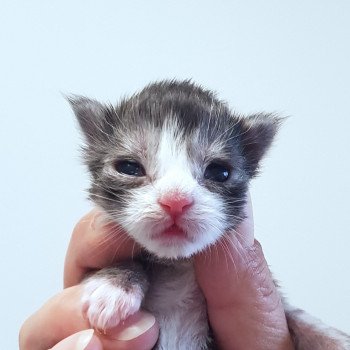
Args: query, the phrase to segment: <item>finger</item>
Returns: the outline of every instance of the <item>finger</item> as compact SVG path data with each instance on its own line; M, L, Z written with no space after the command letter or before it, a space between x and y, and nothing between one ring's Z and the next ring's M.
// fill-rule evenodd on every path
M291 342L280 295L277 290L262 251L260 244L254 240L253 218L250 197L248 196L247 204L245 209L246 219L240 224L235 233L225 237L211 248L195 257L195 268L197 280L206 298L209 319L217 341L222 349L274 349L291 349ZM262 344L263 340L267 341L267 345Z
M20 334L20 350L45 350L50 349L60 342L73 334L91 328L82 310L81 296L84 288L80 285L66 289L51 299L38 311L27 320L22 327ZM104 350L125 350L129 349L142 350L152 349L158 338L158 327L153 316L146 312L140 311L126 320L117 327L108 331L107 335L95 334L100 340Z
M95 332L92 329L86 330L74 334L64 339L54 346L51 350L73 350L71 349L78 350L103 350L101 341L99 339L94 333Z
M66 256L64 274L64 286L69 287L77 284L81 281L88 271L102 268L111 265L117 261L128 259L138 254L140 250L139 246L132 240L128 236L121 228L114 224L105 222L101 212L93 210L79 221L74 229Z
M257 349L261 350L268 349L293 349L280 296L276 288L259 244L255 242L253 247L245 248L236 241L237 246L233 246L234 242L230 241L223 246L219 244L206 255L202 255L195 260L196 277L207 301L207 309L210 323L217 341L222 349L232 349L233 345L235 349Z
M253 208L250 193L248 192L246 196L246 202L245 206L243 210L245 218L239 225L237 229L236 230L236 237L239 242L243 245L247 247L251 247L254 243L254 229Z
M123 350L148 350L153 349L157 341L159 334L159 327L155 320L154 316L148 313L141 311L131 316L122 323L113 329L107 331L106 335L101 335L103 344L108 344L108 349Z

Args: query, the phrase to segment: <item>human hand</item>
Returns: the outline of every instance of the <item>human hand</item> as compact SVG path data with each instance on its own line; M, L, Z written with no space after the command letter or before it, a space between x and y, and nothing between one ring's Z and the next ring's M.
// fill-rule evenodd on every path
M293 349L280 296L274 284L259 243L254 240L253 220L250 200L247 207L247 218L239 227L236 235L222 240L213 247L195 258L195 265L197 280L206 298L209 318L217 342L221 349L267 349L286 350ZM116 227L99 225L99 214L93 211L80 221L74 230L67 254L65 268L64 284L67 289L58 296L58 300L49 301L39 312L26 322L29 326L23 328L22 335L23 343L30 343L37 346L22 346L21 350L38 349L38 341L46 345L39 349L46 349L64 339L62 343L56 344L55 350L71 349L70 342L76 342L81 334L77 333L70 337L69 335L89 327L80 307L81 288L79 284L87 272L111 265L116 261L127 259L139 252L140 248L122 232L115 235ZM158 337L158 327L151 315L146 314L146 323L140 329L141 334L128 342L112 341L108 336L94 335L85 350L100 350L103 342L103 349L151 349ZM43 330L47 329L49 333L44 341ZM84 332L85 342L92 333ZM49 322L53 317L55 322L51 327ZM83 320L74 320L73 315ZM67 311L61 314L62 309Z
M197 280L206 298L209 319L216 341L220 349L251 350L289 350L294 349L289 332L280 295L275 285L260 245L254 238L254 228L252 207L249 195L246 210L246 218L237 229L236 234L229 237L225 237L208 250L198 255L195 259L195 267Z
M21 328L19 341L21 350L73 350L151 350L158 339L158 326L153 316L147 312L141 311L131 316L121 324L104 334L97 333L91 329L88 321L84 316L81 300L83 288L79 283L88 271L109 265L116 261L125 259L137 253L138 248L129 240L112 239L116 229L115 227L99 225L99 214L95 210L80 220L74 230L67 254L65 268L64 284L66 289L49 300L44 306L28 319ZM120 232L118 238L124 236Z

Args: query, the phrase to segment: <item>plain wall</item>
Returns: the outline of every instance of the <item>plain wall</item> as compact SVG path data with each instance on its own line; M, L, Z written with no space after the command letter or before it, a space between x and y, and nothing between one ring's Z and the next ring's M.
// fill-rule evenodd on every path
M350 218L349 207L350 139L349 90L350 72L350 1L183 1L93 1L89 0L65 1L3 1L0 10L0 141L1 163L0 182L1 248L0 261L2 272L0 298L2 316L0 349L17 349L17 332L22 322L51 296L61 290L64 258L71 231L77 221L92 205L86 200L87 174L80 162L78 150L80 139L72 113L61 93L76 93L115 103L123 95L133 93L150 81L166 78L190 78L216 91L238 112L275 111L288 117L264 165L261 177L254 181L251 189L255 211L256 235L263 245L267 260L291 302L339 329L350 332Z

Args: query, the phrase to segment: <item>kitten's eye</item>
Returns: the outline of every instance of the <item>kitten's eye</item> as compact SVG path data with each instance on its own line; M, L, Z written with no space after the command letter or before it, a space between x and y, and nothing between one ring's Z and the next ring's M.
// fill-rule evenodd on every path
M145 171L142 165L135 161L129 160L120 160L122 161L117 161L115 164L115 168L119 173L132 176L140 177L145 176Z
M228 179L230 175L230 171L228 167L224 165L216 163L210 163L205 170L204 175L205 179L217 182L224 182Z

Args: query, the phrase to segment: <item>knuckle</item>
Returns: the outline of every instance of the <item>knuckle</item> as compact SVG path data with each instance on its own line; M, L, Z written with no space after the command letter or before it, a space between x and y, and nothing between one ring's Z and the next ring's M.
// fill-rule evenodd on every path
M93 218L92 213L93 212L90 212L78 221L74 227L72 233L72 239L79 239L86 231L89 226L91 226Z
M34 349L35 341L33 333L29 331L29 326L30 318L26 320L21 327L19 333L19 349L22 350L29 350Z

